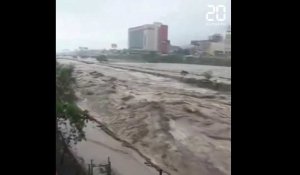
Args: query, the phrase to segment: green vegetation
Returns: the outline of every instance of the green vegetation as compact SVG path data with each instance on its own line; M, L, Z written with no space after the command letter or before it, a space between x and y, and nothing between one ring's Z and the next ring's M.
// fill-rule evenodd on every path
M72 77L72 73L74 68L70 65L63 65L56 63L56 122L57 120L56 127L56 171L60 174L70 174L87 175L86 171L84 168L84 162L79 162L76 158L68 148L72 142L75 144L85 138L85 134L83 130L85 126L87 119L88 115L87 111L82 111L76 104L76 98L74 90L74 87L76 84L75 78ZM111 175L117 175L119 174L115 169L111 170ZM67 130L66 129L65 125L68 125Z
M231 67L231 59L225 58L219 58L211 56L207 56L197 57L185 55L188 54L187 51L181 51L184 53L176 53L168 55L160 55L155 52L135 54L125 55L110 55L109 58L112 59L129 60L127 61L143 63L145 62L150 63L172 63L191 64L207 65L222 66L226 66Z
M180 55L168 55L162 56L158 54L155 52L151 52L148 54L144 54L142 57L143 60L150 63L161 63L159 62L164 63L182 63L183 61L183 57Z
M87 120L87 111L83 111L77 107L76 102L75 104L76 98L75 93L73 87L76 83L74 78L72 76L73 69L72 65L66 66L56 63L56 108L57 132L62 132L68 145L72 142L76 144L80 140L85 139L85 135L83 129ZM69 127L62 127L67 126Z
M104 55L99 55L101 56L98 56L97 55L96 60L100 62L108 61L106 56Z
M82 166L73 155L71 151L67 148L71 145L71 142L75 144L83 139L85 139L85 135L83 129L87 120L87 112L82 110L77 107L76 103L76 97L73 88L76 83L74 78L72 77L73 67L72 65L67 66L56 63L56 171L60 174L64 174L66 173L71 174L86 175L84 168Z

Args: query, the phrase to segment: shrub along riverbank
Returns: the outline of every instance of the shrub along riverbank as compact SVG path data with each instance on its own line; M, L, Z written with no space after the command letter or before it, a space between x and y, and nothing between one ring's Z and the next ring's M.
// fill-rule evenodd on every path
M74 156L69 149L70 143L75 143L75 144L85 138L83 129L85 126L85 122L87 118L87 112L81 110L76 106L75 101L76 99L73 87L76 82L72 76L73 68L72 66L64 66L57 63L56 66L56 170L59 175L70 174L74 174L85 175L86 173L84 168L77 160ZM65 126L64 129L61 128L66 125L70 125L66 130Z

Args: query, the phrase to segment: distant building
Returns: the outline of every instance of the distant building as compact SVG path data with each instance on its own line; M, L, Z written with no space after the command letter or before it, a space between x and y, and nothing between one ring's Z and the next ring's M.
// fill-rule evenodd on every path
M215 34L211 36L210 35L209 40L212 42L220 42L224 39L223 38L221 34Z
M208 40L202 40L197 42L198 45L194 45L194 49L193 47L192 52L193 55L197 55L202 56L200 55L207 56L224 56L225 50L225 46L223 41L221 42L212 42Z
M88 47L79 47L80 52L81 51L85 51L88 50Z
M228 33L228 30L225 36L225 39L222 38L224 37L220 34L215 34L211 36L210 35L208 40L195 40L191 41L191 43L194 47L191 49L193 55L206 55L220 57L230 57L231 55L231 33Z
M136 27L130 28L129 27L128 34L128 47L130 50L143 51L154 51L159 53L166 54L169 52L169 43L170 43L168 39L168 26L161 23L155 23L151 24L148 24Z
M209 55L209 50L211 45L211 41L207 40L192 40L191 43L192 47L190 48L191 52L192 55L196 55L198 56L205 55Z
M231 57L231 26L229 26L226 32L225 37L225 54L227 57Z
M220 41L222 42L211 42L210 45L209 50L208 48L207 52L209 55L218 56L224 56L225 52L225 46L224 41Z
M113 44L115 43L111 44L111 48L113 49L117 49L117 44Z

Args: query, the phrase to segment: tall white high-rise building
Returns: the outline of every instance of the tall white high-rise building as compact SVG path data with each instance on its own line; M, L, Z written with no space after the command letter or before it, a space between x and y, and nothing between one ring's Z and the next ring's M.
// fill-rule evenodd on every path
M161 23L154 23L152 24L148 24L136 27L130 28L129 27L128 34L128 43L129 49L134 50L151 51L155 51L163 54L168 53L169 49L168 30L168 26Z

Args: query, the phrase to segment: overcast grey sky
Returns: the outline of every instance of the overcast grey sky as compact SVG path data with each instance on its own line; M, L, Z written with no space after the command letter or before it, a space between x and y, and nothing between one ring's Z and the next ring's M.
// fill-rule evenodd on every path
M110 48L111 43L116 43L119 48L127 48L128 28L145 24L150 24L154 22L161 22L169 26L169 39L172 45L185 45L189 44L191 40L205 39L210 35L214 33L220 33L226 31L226 25L217 25L214 23L209 23L206 19L206 13L211 10L206 6L210 4L217 5L222 5L226 6L226 19L225 24L231 24L231 0L56 0L56 46L57 50L68 49L75 49L81 46L85 46L94 49Z

